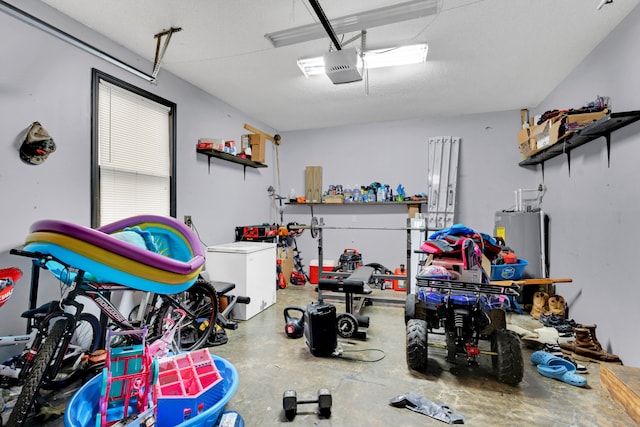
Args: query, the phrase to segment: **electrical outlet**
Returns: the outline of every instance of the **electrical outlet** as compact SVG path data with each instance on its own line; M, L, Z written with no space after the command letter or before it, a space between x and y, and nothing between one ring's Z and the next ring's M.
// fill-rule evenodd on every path
M185 215L184 218L184 222L187 226L191 228L192 226L192 217L189 215Z

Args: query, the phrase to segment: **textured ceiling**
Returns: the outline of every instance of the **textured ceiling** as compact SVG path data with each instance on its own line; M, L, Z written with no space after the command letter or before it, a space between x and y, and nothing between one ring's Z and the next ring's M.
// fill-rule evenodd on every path
M335 86L326 76L304 77L296 65L297 58L321 55L329 50L328 38L275 49L265 37L266 33L315 22L317 18L305 0L41 0L47 4L153 62L156 46L153 35L171 27L181 27L182 31L174 34L161 67L281 132L285 131L421 117L438 117L535 107L638 4L640 0L617 0L597 10L600 0L439 0L439 14L367 30L367 48L372 49L421 42L430 44L426 64L370 70L366 81ZM328 19L402 2L390 0L319 0ZM21 2L11 1L18 8Z

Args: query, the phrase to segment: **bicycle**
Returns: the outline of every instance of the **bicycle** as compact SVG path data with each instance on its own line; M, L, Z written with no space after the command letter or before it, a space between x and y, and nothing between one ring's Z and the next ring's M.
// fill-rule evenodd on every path
M128 319L132 325L139 328L147 324L150 329L150 342L163 335L166 330L167 325L166 318L179 323L179 332L172 341L172 346L176 351L183 352L193 351L202 347L206 342L212 329L211 318L217 319L219 311L219 296L214 286L200 275L196 282L187 290L177 294L162 294L146 292L140 304L134 307L129 314ZM175 309L188 308L191 314L185 318L181 317ZM140 307L147 307L142 313L138 312Z
M37 341L44 335L38 334L43 320L53 311L58 301L51 301L37 308L26 311L20 316L28 320L27 334L6 336L0 336L0 347L14 346L19 345L24 348L21 352L0 364L0 388L7 389L21 385L28 373L33 363L39 345ZM61 367L55 375L42 385L43 389L52 390L62 388L74 381L80 372L79 367L85 354L95 351L98 345L101 329L98 319L89 313L81 313L67 349L62 360ZM18 268L12 267L10 268L0 269L0 307L10 298L15 284L23 274ZM11 406L9 400L9 404L0 409L2 413L2 421L6 421L8 415L5 410Z
M35 309L23 312L21 317L26 318L31 326L31 332L27 334L4 336L0 336L0 347L21 345L25 348L21 353L11 357L0 364L0 388L8 388L19 384L28 370L37 350L38 345L36 340L40 326L47 315L54 312L58 301L51 301ZM97 350L102 330L99 320L93 315L89 313L81 313L78 317L78 321L68 348L65 353L61 368L55 378L51 378L49 382L44 385L46 389L58 389L64 387L74 381L78 377L80 365L85 355Z
M84 305L79 301L79 297L87 297L96 304L102 314L100 323L104 328L108 324L123 330L131 330L136 329L128 319L110 301L111 292L133 290L129 286L112 283L99 283L86 279L87 273L66 263L53 255L15 249L11 249L10 254L32 258L35 267L46 270L55 262L58 269L62 266L64 273L63 281L68 287L68 292L41 322L37 330L33 348L35 352L31 367L25 376L22 390L9 418L8 427L21 427L29 415L41 387L53 381L63 365L64 355L72 340L73 333L83 314ZM145 314L144 319L152 323L152 335L146 340L150 343L162 336L165 317L174 318L174 308L183 310L186 314L180 323L181 330L176 345L179 350L189 351L200 347L206 342L216 321L218 304L217 294L212 286L204 280L198 280L186 291L176 294L153 294L160 309ZM39 275L32 275L32 280L38 280ZM190 338L184 343L180 342L185 338Z

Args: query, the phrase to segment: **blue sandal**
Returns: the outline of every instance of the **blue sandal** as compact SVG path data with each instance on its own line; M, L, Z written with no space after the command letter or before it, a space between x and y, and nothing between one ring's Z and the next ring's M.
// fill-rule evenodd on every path
M549 352L540 350L532 353L531 358L532 363L536 365L549 365L553 363L558 363L553 361L555 359L560 359L560 357L554 355Z
M586 387L587 381L583 376L576 374L576 366L569 361L546 352L542 351L537 351L532 354L531 359L534 364L538 365L537 369L540 374L549 378L560 380L574 386L581 387Z

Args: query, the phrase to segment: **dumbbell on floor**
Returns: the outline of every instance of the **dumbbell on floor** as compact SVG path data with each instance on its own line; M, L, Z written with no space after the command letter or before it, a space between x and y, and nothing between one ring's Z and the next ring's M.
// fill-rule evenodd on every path
M313 400L297 400L297 395L295 390L288 390L283 393L283 410L284 408L286 418L290 421L294 419L297 413L297 404L305 404L318 403L319 414L325 418L329 418L331 413L332 399L330 391L326 388L318 389L318 398Z

